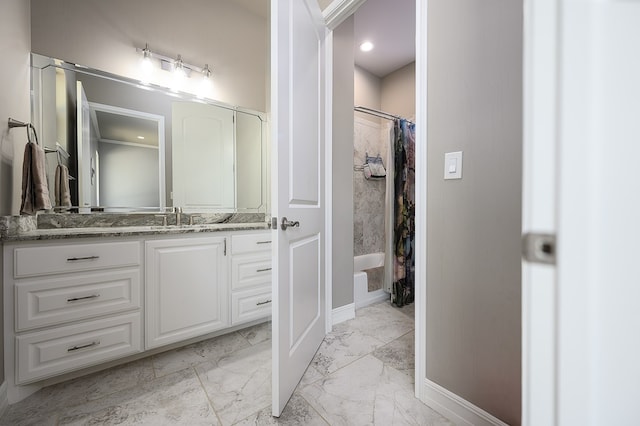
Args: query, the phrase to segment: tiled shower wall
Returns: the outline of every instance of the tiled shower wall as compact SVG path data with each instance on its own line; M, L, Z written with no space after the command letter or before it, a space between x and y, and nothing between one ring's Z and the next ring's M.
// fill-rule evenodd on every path
M354 186L354 256L384 251L385 241L385 195L386 179L366 180L362 171L353 171ZM361 113L355 113L354 126L354 166L362 166L365 161L365 152L372 156L380 155L386 168L388 164L388 154L389 134L391 122L387 120L381 120L374 117L370 118L363 118Z

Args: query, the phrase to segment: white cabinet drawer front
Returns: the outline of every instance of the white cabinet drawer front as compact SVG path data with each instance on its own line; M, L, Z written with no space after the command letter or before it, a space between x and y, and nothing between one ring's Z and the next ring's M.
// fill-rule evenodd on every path
M271 286L266 286L259 289L236 292L232 293L232 324L236 324L262 318L267 317L271 314L272 298Z
M270 256L266 257L262 254L251 256L247 255L232 257L232 289L236 290L271 283L272 271L272 260Z
M125 266L135 266L140 264L140 245L138 241L129 242L81 244L34 247L19 247L14 249L14 277L18 278L67 272L82 271Z
M54 325L69 321L80 320L102 315L140 308L141 304L140 273L138 269L98 273L90 273L68 277L59 277L34 281L21 282L15 285L16 303L16 330L20 331L38 327Z
M26 383L79 369L105 361L141 351L140 314L136 313L103 319L76 325L56 328L44 331L24 334L16 337L17 372L16 383Z
M272 241L271 231L267 232L254 234L238 235L232 235L232 254L248 253L255 252L266 251L271 252Z

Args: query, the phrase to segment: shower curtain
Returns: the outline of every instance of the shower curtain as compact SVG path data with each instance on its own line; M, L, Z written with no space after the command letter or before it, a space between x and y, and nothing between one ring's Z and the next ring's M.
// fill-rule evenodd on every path
M415 125L403 119L394 121L394 182L393 245L394 256L392 298L394 304L399 307L412 303L414 299L415 267Z

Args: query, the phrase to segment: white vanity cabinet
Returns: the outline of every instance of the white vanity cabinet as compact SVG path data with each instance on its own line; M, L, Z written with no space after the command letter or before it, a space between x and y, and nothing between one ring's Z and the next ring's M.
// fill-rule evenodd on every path
M232 252L231 267L231 307L232 316L231 321L233 325L269 316L271 314L272 296L271 284L272 280L272 268L271 233L252 233L248 234L233 235L231 239Z
M228 314L228 286L226 282L226 272L227 236L223 237L205 237L153 240L145 242L146 264L146 348L154 348L223 329L229 325Z
M267 318L271 315L271 231L248 230L181 234L92 238L74 238L46 241L29 241L4 243L3 258L5 366L9 402L13 404L41 387L45 379L70 377L72 372L101 364L160 352L165 347L177 347L182 342L224 333Z
M16 384L27 383L142 351L141 326L141 247L139 241L112 241L75 244L66 242L9 244L4 246L4 260L5 320L12 314L13 320L5 324L5 332L12 340L5 345L5 354L13 349L15 356L14 370Z

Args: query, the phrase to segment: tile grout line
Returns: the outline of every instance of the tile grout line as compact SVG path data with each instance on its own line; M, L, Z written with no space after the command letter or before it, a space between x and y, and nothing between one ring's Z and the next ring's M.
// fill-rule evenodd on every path
M331 424L310 402L306 399L302 393L298 392L297 394L303 399L312 410L317 413L319 417L329 426L331 426ZM294 390L294 394L296 393Z
M191 367L195 374L202 389L213 412L216 417L216 418L221 426L225 426L218 414L213 405L211 398L208 393L197 370L193 365L192 367Z

